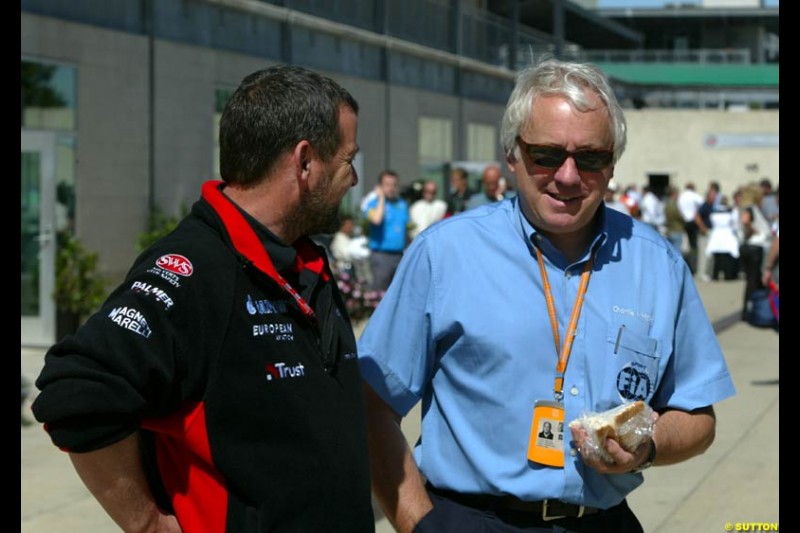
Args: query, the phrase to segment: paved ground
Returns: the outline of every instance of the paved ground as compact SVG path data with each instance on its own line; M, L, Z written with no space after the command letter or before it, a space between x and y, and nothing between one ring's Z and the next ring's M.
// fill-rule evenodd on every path
M719 338L737 387L737 396L717 405L718 426L716 441L706 454L678 465L647 470L644 484L629 497L630 504L642 522L647 533L700 532L724 532L728 523L733 530L757 531L766 524L778 524L778 429L779 425L778 352L778 335L772 331L753 328L737 320L736 313L740 310L743 291L742 281L700 283L699 288L709 316L720 328ZM60 533L110 533L119 531L85 489L72 468L67 456L52 446L39 424L21 427L21 533L55 532ZM22 372L33 379L42 367L42 350L22 348L21 352ZM414 441L419 433L418 411L404 422L404 430L410 441ZM377 510L376 533L389 533L393 530ZM23 415L32 420L28 404L23 410Z

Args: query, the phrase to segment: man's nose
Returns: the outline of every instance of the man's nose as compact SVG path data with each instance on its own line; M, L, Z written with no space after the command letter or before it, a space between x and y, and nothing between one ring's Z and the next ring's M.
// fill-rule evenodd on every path
M556 181L565 185L576 185L580 183L581 179L580 174L573 156L568 156L559 168L554 172L554 177Z

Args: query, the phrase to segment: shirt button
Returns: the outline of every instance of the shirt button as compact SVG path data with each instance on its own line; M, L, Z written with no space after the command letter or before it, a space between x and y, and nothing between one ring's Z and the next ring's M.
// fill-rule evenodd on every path
M566 271L565 276L568 280L569 279L573 276L572 275L571 271L567 270L569 271Z
M579 390L577 387L573 386L570 390L570 392L573 396L577 396L579 394Z

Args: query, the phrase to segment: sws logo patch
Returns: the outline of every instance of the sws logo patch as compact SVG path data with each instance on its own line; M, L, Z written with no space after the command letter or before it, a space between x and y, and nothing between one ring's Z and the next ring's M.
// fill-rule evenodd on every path
M167 254L158 258L156 262L157 266L163 269L185 277L191 276L193 272L193 264L185 257L178 254Z

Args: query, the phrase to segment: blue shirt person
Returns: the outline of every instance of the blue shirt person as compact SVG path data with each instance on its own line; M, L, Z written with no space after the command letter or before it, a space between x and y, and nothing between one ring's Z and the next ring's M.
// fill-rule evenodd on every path
M372 273L372 289L382 291L386 290L396 270L407 242L407 231L410 218L408 204L403 198L399 197L397 188L398 176L394 171L386 170L380 174L379 182L375 188L375 195L365 204L362 214L369 221L368 244L370 251L370 265Z
M467 203L467 208L469 209L496 202L506 197L505 193L501 192L500 187L500 182L502 175L499 167L492 164L486 167L482 173L481 179L482 185L482 191L474 194L470 197Z
M704 452L713 442L715 427L713 404L736 394L726 364L690 272L679 253L650 226L603 206L603 196L626 141L624 117L605 76L595 67L552 60L520 72L500 130L509 168L514 172L519 194L514 198L474 209L437 224L411 243L384 298L367 325L358 345L361 370L366 383L373 493L397 531L479 531L483 520L506 520L503 531L517 531L513 516L528 511L527 526L560 526L567 530L642 531L624 498L644 481L638 470L653 464L673 464ZM532 420L535 405L544 399L559 405L564 423L590 411L603 411L633 400L644 400L656 412L653 438L629 452L612 439L605 443L613 464L587 451L587 434L574 429L555 447L562 465L552 466L531 460L525 451L540 429ZM411 451L400 430L400 421L417 402L422 402L422 436ZM567 359L561 383L556 364L566 351ZM572 339L568 350L559 339Z

